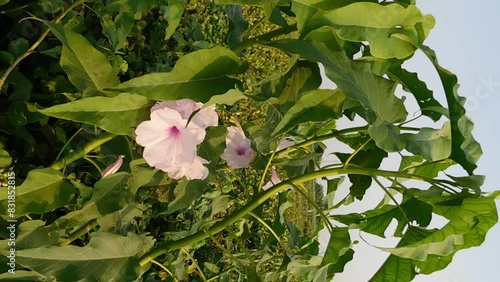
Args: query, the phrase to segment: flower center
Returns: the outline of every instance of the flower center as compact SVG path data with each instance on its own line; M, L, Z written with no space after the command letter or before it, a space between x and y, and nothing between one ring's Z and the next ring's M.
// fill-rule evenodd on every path
M245 155L246 149L245 147L238 147L238 149L236 151L239 156Z
M173 126L168 129L167 130L167 135L168 133L169 137L171 137L175 138L181 135L181 131L175 126Z

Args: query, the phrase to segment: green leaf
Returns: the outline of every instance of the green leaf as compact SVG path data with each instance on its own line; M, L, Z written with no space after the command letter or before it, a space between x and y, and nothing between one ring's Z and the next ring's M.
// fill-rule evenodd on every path
M167 40L173 35L181 20L185 7L185 5L184 0L167 0L168 6L165 7L165 10L163 14L168 23L168 25L165 32L165 40Z
M63 44L63 48L60 63L72 84L82 91L97 90L115 86L119 84L118 78L113 72L111 66L104 54L95 49L82 35L76 33L65 27L48 21L43 22L50 28L52 32Z
M277 108L280 113L283 114L305 93L309 91L316 90L321 84L321 77L318 65L314 63L303 60L298 60L297 58L293 58L290 62L288 69L284 72L263 81L261 87L261 93L254 97L260 100L269 100L273 106Z
M246 70L247 64L240 61L232 51L222 47L213 47L215 48L195 51L184 56L179 59L171 72L165 73L154 73L148 74L132 79L108 90L114 91L129 92L136 94L142 95L151 99L165 101L189 98L202 102L208 101L212 96L226 93L229 89L234 89L235 85L241 85L241 81L229 77L229 75L242 73Z
M134 14L127 12L119 12L114 19L114 21L110 15L104 15L102 18L101 24L103 28L102 31L104 35L108 38L114 49L116 51L124 47L124 43L126 42L126 38L132 30L134 26Z
M5 281L9 282L14 281L43 281L47 279L47 278L33 271L17 270L15 270L15 275L12 275L14 274L8 272L0 274L0 281ZM0 5L2 5L1 0L0 1Z
M454 74L439 65L434 51L426 46L422 46L421 48L434 65L438 73L444 88L449 110L449 117L451 125L452 146L450 158L460 164L470 175L477 166L476 163L482 153L481 147L472 135L473 125L472 121L466 116L465 108L463 106L465 102L465 98L458 96L458 79Z
M425 128L421 128L417 134L401 134L402 138L406 140L406 149L416 155L422 155L426 160L435 161L446 159L450 156L452 143L451 140L451 135L450 122L445 123L441 129Z
M298 31L302 34L304 34L304 30L311 20L315 18L324 14L325 12L340 8L356 2L359 0L339 0L335 1L327 0L292 0L292 10L296 15ZM370 1L362 1L365 2L376 2L376 0L372 0Z
M330 234L330 238L324 255L321 264L322 267L326 266L328 270L326 274L325 281L331 281L335 273L339 268L343 269L344 265L349 261L343 261L340 258L348 252L351 248L351 241L349 233L349 228L345 227L346 228L334 228ZM342 265L337 264L341 261Z
M15 57L19 57L28 50L28 49L30 45L28 41L24 38L18 38L18 39L11 41L8 45L8 52L15 55Z
M229 28L227 38L227 43L229 48L233 48L239 44L243 41L243 34L247 29L249 25L245 18L244 18L241 6L237 5L227 5L225 8L226 15L229 20Z
M200 144L199 149L199 155L203 158L210 161L210 163L205 165L209 170L209 175L215 174L217 164L220 157L226 147L225 140L227 133L226 127L222 126L212 127L207 128L205 140Z
M369 149L358 151L350 161L350 164L357 166L355 167L372 168L379 168L382 161L388 156L386 152L380 148L374 147L374 149ZM349 179L352 184L350 188L350 195L360 200L362 199L367 189L371 186L372 182L372 178L370 176L362 175L357 175L349 174ZM351 155L351 154L336 153L336 155L344 164Z
M46 222L39 220L29 220L23 222L18 225L17 236L15 242L15 246L16 250L27 249L32 248L36 248L44 246L57 245L60 236L58 231L52 231L47 227L44 226ZM5 250L9 250L11 246L8 239L0 241L0 249Z
M232 4L239 5L240 5L261 6L265 4L276 3L285 2L285 0L216 0L217 3L224 5Z
M438 176L439 172L446 170L449 167L455 164L455 162L448 159L437 162L428 162L430 161L424 162L423 156L403 156L400 166L400 171L404 171L411 174L419 176L429 177L430 178L434 178Z
M369 281L372 282L378 282L395 281L400 282L411 281L416 275L416 263L410 259L404 258L399 257L394 255L390 255L379 269ZM399 243L398 243L397 247L403 247L411 244L423 239L431 234L433 232L414 226L410 226Z
M9 167L12 162L12 158L11 158L9 153L5 150L2 148L4 148L3 144L0 143L0 168L5 168Z
M444 113L448 112L438 101L434 99L433 95L433 91L428 89L426 84L418 78L417 74L408 71L404 69L400 66L393 66L388 69L388 76L393 80L401 84L404 90L413 94L422 112L422 114L430 118L435 121L438 121Z
M498 217L494 197L482 197L480 198L468 198L464 199L461 206L451 206L445 201L442 206L438 203L434 204L434 212L451 220L442 228L423 239L404 247L394 248L382 248L382 249L400 257L413 259L419 261L417 265L421 273L428 274L443 268L451 261L451 257L459 250L476 246L483 244L487 231L498 221Z
M377 3L357 2L349 5L328 11L317 15L308 22L304 29L304 33L326 25L333 27L339 37L344 40L354 42L363 42L368 41L370 45L370 53L375 57L386 59L394 58L401 59L406 58L412 55L418 46L423 43L430 31L434 27L435 21L431 15L423 15L415 5L404 7L398 4L394 4L382 5Z
M120 172L104 178L95 183L91 199L79 210L74 211L58 218L52 225L53 228L61 229L70 228L83 224L91 220L101 218L106 215L119 210L123 208L133 201L133 196L128 185L128 173L124 172Z
M0 6L7 4L11 1L9 0L0 0Z
M74 194L75 190L65 179L64 175L59 171L49 168L30 170L26 179L21 185L16 187L16 203L15 218L28 214L42 214L63 206L67 204ZM8 203L8 196L7 189L0 189L0 214L7 215Z
M308 92L302 95L294 105L289 109L275 128L271 136L275 136L288 130L303 122L316 121L325 121L338 118L342 116L342 105L345 97L339 90L317 89Z
M151 9L159 3L159 0L117 0L119 1L114 1L110 3L110 4L106 6L106 10L116 12L126 12L133 13L150 11Z
M47 276L53 276L59 281L133 281L139 277L143 271L138 263L137 257L152 247L154 240L150 237L139 236L131 233L126 237L110 233L98 232L92 234L90 241L86 246L82 247L73 246L57 247L43 247L17 251L16 254L16 263L22 266Z
M371 124L377 121L372 128L372 136L378 145L389 151L400 148L404 145L400 138L397 138L389 144L391 146L383 146L385 142L390 141L389 137L398 137L394 127L391 123L404 121L407 114L403 102L394 95L396 83L375 75L371 71L369 64L352 61L348 59L343 51L332 51L323 42L303 40L286 39L272 42L269 45L280 49L286 52L299 54L309 60L315 62L322 63L325 68L326 76L332 80L347 97L358 101L366 109L376 114L377 120L367 120Z
M169 203L167 209L163 214L170 214L176 211L184 209L188 207L196 200L201 196L205 188L207 187L208 183L204 181L199 180L195 180L189 181L184 179L179 181L174 191L174 200Z
M240 91L235 89L232 89L225 93L226 94L212 96L206 103L204 103L201 109L205 108L211 105L218 104L232 105L238 101L244 98L246 98L246 95Z
M399 129L391 123L377 119L377 121L370 125L368 129L369 134L375 141L378 147L388 152L398 152L405 148L405 141L399 133Z
M102 129L115 134L122 135L132 135L136 126L142 121L147 120L150 114L150 108L155 103L141 96L126 93L122 93L114 97L90 97L59 105L44 109L38 111L46 115L59 118L98 126Z

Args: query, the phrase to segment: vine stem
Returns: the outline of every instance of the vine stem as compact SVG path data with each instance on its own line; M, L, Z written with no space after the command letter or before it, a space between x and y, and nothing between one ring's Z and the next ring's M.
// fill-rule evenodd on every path
M253 45L258 44L266 44L272 41L273 38L277 36L284 35L297 30L297 26L298 25L294 24L289 26L280 28L264 34L244 40L238 45L233 48L232 49L233 52L237 53Z
M229 225L236 223L239 219L247 215L274 195L292 186L309 181L324 177L328 177L347 174L353 174L364 175L374 177L378 176L383 177L395 177L406 178L420 181L424 181L432 184L437 183L444 183L457 186L454 182L449 181L418 176L403 172L351 167L347 168L342 167L315 171L304 175L278 183L269 189L262 192L257 198L253 199L240 209L222 220L216 223L207 229L201 230L191 235L178 240L162 244L154 248L142 256L139 260L139 265L144 266L157 257L171 250L176 250L208 238L211 234L215 234L223 230Z
M10 74L20 62L31 54L41 43L49 33L50 29L48 27L32 45L29 49L20 56L16 58L13 62L7 69L0 79L0 89L2 89L5 82ZM73 9L77 6L83 3L88 0L78 0L72 4L55 19L53 23L60 23L67 13Z
M306 147L314 144L320 142L348 134L355 133L368 132L368 125L365 126L355 127L339 130L335 130L331 133L319 136L316 137L303 142L286 148L276 152L276 156L282 156L297 150L300 148ZM401 130L410 131L419 131L419 128L409 127L400 127Z
M68 238L59 244L61 246L66 246L70 244L73 241L82 236L90 231L95 227L98 225L97 219L93 219L83 226L74 232L70 234Z
M63 168L67 165L83 157L87 154L94 150L94 149L116 137L116 135L111 133L106 133L101 136L89 142L84 147L77 150L73 152L61 159L52 164L50 167L54 169L59 170Z

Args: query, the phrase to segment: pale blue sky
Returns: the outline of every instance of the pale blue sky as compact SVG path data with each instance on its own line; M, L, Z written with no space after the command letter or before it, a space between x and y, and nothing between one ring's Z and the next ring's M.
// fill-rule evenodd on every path
M498 67L500 60L500 41L497 30L500 26L500 1L484 0L469 2L446 0L418 0L417 5L424 14L432 14L436 19L436 25L425 43L436 51L440 64L456 74L460 82L459 94L469 100L466 106L469 115L475 123L474 135L481 144L484 153L478 164L479 168L474 173L486 175L486 180L483 191L500 190L500 172L497 165L500 161L500 148L496 144L500 135L498 131L499 127L494 116L500 112L500 71ZM482 247L459 251L448 268L430 275L417 276L414 281L429 282L493 282L500 281L499 269L500 255L500 225L496 225L489 233ZM359 244L355 248L356 252L354 261L346 267L345 272L337 276L333 281L348 282L360 282L367 281L384 261L386 254L364 244ZM444 94L437 74L423 54L418 54L405 66L410 70L418 72L421 79L425 81L438 99L444 102ZM382 244L374 238L363 235L365 239L370 239L370 243ZM342 212L349 212L362 205L344 208ZM464 173L457 168L451 172L458 175ZM328 147L338 149L336 143L329 143ZM395 164L385 162L387 168ZM367 206L374 203L364 202ZM330 161L327 155L324 160Z

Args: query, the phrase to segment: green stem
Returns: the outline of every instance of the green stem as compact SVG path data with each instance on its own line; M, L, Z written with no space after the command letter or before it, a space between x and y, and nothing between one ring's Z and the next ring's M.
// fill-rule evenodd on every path
M142 256L139 260L140 265L144 266L157 257L171 250L176 250L203 240L210 236L210 234L215 234L223 230L229 225L236 223L239 219L247 215L274 195L286 189L290 186L295 185L320 178L349 174L353 174L364 175L374 177L378 176L385 177L397 177L410 179L427 182L432 184L437 183L444 183L456 186L456 184L450 181L430 178L418 176L403 172L351 167L347 168L342 167L316 171L288 180L282 182L275 185L269 189L262 192L257 198L253 199L240 209L222 220L216 223L207 229L201 230L196 233L178 240L162 244L154 248Z
M279 157L290 153L304 147L310 146L316 143L324 141L344 135L354 133L368 132L368 125L363 126L348 128L340 130L334 130L332 133L319 136L316 137L295 145L281 150L276 153L276 156ZM400 127L400 130L411 131L419 131L419 128L407 127Z
M95 227L98 225L97 219L93 219L86 224L85 225L74 232L70 234L68 238L59 244L61 246L66 246L70 244L73 241L82 236L90 231Z
M243 41L238 45L233 48L232 49L233 52L237 53L251 46L258 44L266 44L272 41L273 38L282 35L287 34L289 33L297 30L297 26L296 24L280 28L259 36L247 39Z
M28 50L14 60L14 61L8 68L4 73L0 79L0 88L1 90L3 86L9 75L21 61L30 55L38 47L48 34L49 34L50 30L48 27L33 44ZM72 4L64 11L54 20L54 23L58 23L61 22L65 15L74 8L79 5L85 2L87 0L78 0Z
M65 157L56 162L51 165L51 168L58 170L62 169L67 165L83 157L98 147L114 138L117 135L110 133L106 133L101 136L87 143L84 147L77 150L71 153Z

